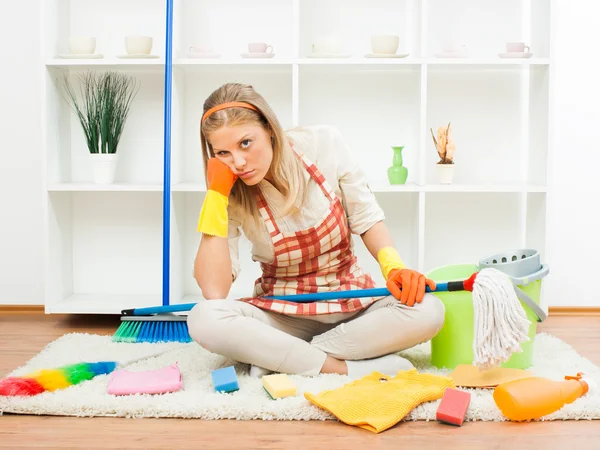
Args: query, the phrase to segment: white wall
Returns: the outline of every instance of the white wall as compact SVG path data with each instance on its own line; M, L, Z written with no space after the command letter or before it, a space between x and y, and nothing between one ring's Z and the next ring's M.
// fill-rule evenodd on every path
M0 78L0 185L0 304L43 304L43 285L42 281L43 259L43 236L41 146L41 56L39 11L42 4L39 0L12 2L0 16L0 44L2 59Z
M597 25L600 14L600 2L590 0L574 2L561 0L555 2L556 9L554 28L554 70L551 132L553 141L551 178L553 187L549 194L547 231L548 247L548 258L551 272L545 285L546 299L550 305L600 306L600 292L590 284L598 278L598 264L597 259L600 254L600 222L599 207L598 160L600 149L598 142L600 119L600 85L599 80L600 66L597 59L600 30Z
M553 184L548 195L547 254L546 262L550 263L551 275L545 280L545 300L550 305L600 306L600 296L595 289L586 287L582 280L594 280L596 273L595 259L600 252L598 233L600 221L595 215L598 208L597 156L600 152L595 131L600 123L600 89L595 58L600 40L597 19L600 15L600 2L581 1L575 6L567 0L555 0L553 71L552 137L553 145L551 149L553 163L550 175ZM41 157L41 101L40 80L41 70L39 25L38 14L41 2L37 0L11 3L10 14L2 14L0 18L0 42L2 46L3 63L0 75L0 98L3 107L0 113L0 304L42 304L43 288L41 277L43 267Z

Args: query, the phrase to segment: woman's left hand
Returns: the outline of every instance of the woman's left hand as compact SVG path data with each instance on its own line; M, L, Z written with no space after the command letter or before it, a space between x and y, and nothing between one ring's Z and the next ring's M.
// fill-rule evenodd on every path
M394 269L390 271L386 285L391 294L403 304L407 305L412 307L415 303L422 303L427 285L431 290L435 290L437 284L432 280L427 278L422 274L414 270L408 269Z

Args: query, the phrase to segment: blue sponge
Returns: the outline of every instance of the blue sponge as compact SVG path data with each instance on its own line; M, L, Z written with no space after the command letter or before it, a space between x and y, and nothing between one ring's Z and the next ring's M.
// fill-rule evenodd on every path
M238 390L239 388L238 382L235 370L233 366L229 366L224 368L218 369L211 372L214 387L217 392L230 392Z

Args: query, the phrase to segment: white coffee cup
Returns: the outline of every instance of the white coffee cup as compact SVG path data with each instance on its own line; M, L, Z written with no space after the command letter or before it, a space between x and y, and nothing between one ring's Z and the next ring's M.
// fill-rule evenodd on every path
M341 53L341 42L339 38L334 36L322 36L316 38L312 46L313 53L323 54L327 53L332 54L336 54Z
M150 54L152 48L153 42L153 38L148 36L127 36L125 39L125 47L128 54L131 55Z
M272 45L270 45L264 42L252 42L248 44L248 51L251 53L272 53L273 49Z
M395 35L385 35L375 35L371 36L371 49L374 54L387 54L391 55L395 54L398 48L399 44L399 36Z
M94 54L96 47L96 37L69 37L69 50L71 54Z
M522 53L526 51L529 52L530 48L526 46L524 42L509 42L507 43L506 44L506 48L507 52L512 53Z
M196 53L203 54L212 53L212 46L209 44L198 43L200 44L193 44L189 46L188 51Z

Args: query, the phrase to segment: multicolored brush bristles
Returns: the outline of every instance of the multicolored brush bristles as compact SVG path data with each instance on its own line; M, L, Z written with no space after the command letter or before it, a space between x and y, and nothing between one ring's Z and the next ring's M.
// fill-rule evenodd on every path
M177 342L188 343L192 341L189 332L185 316L181 316L164 314L149 316L125 316L121 317L121 324L113 336L113 342L135 343L146 342L150 343L167 342Z
M115 370L117 366L117 362L111 361L106 362L84 363L73 364L51 369L45 369L18 377L8 377L0 381L0 396L33 396L48 391L53 391L67 388L93 378L98 375L108 374Z

